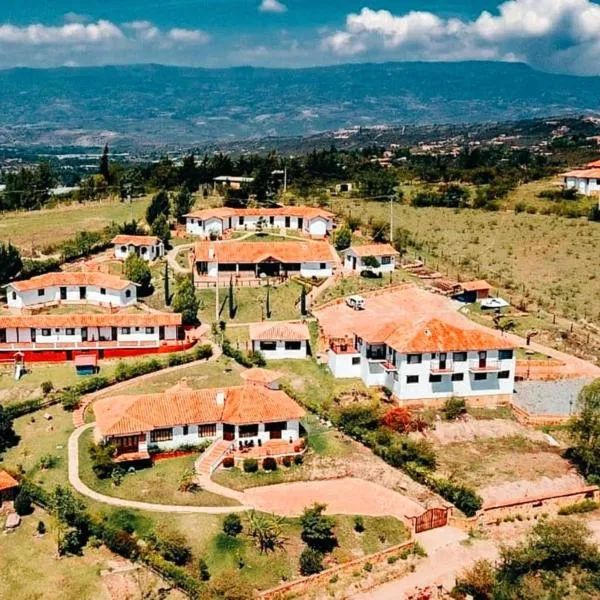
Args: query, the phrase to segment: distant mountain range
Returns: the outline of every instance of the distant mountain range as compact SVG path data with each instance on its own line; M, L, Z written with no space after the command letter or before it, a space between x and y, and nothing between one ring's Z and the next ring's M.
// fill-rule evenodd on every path
M52 69L48 70L16 69L0 71L0 145L97 146L107 141L116 148L173 148L199 146L212 142L268 137L307 136L318 132L358 126L448 123L469 123L514 120L564 114L600 112L600 77L580 77L542 73L522 64L489 62L356 64L304 69L273 69L251 68L207 69L144 65Z

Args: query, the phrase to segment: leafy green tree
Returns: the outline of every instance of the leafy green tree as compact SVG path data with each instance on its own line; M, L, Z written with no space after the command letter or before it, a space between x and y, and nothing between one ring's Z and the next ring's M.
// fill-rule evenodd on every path
M26 489L22 489L17 495L14 501L14 508L19 516L23 516L31 514L33 510L31 498L29 494Z
M110 175L109 154L109 148L107 143L104 147L102 155L100 161L99 174L102 175L107 183L110 183L111 179Z
M8 282L18 275L22 268L23 264L20 253L16 247L10 243L0 243L0 285Z
M260 551L264 553L283 547L285 540L283 533L283 518L275 515L268 515L251 510L248 514L248 535L256 540Z
M570 429L572 444L570 451L585 476L600 480L600 379L596 379L580 391L576 404L577 414L570 423Z
M370 268L376 268L380 267L380 265L379 261L376 257L372 256L367 256L362 259L362 263L365 267Z
M264 234L264 230L267 224L267 222L265 218L261 215L257 221L256 226L256 231L259 236Z
M197 322L197 315L199 307L199 302L194 287L193 283L190 277L183 277L178 283L175 290L172 303L173 310L182 314L182 319L184 324L193 324Z
M192 552L184 535L178 532L166 529L162 529L155 537L155 545L158 552L167 560L177 565L181 566L189 563L192 557Z
M319 573L324 570L323 559L323 553L309 547L304 549L299 557L300 573L304 576L308 576Z
M196 164L195 155L192 153L184 157L181 167L179 171L179 176L182 187L191 192L197 191L200 181L200 173ZM189 208L188 210L185 212L189 212Z
M179 223L184 223L185 219L184 216L190 212L193 206L194 202L192 194L187 186L185 186L175 195L173 202L173 214Z
M5 451L6 449L15 445L19 439L14 430L13 425L13 419L2 405L0 403L0 453Z
M165 189L161 189L152 199L146 210L146 220L150 227L161 214L168 218L170 211L169 195Z
M225 518L223 522L223 529L224 533L231 537L235 537L241 533L243 529L241 519L239 515L235 513L229 513Z
M305 508L300 518L300 523L302 526L301 538L311 549L321 552L330 552L337 544L337 540L333 530L335 523L333 518L323 514L326 508L326 504L315 503L313 506Z
M352 240L352 233L349 227L345 226L339 229L335 235L334 239L334 243L336 250L341 251L346 249L350 247Z
M203 558L200 558L198 562L198 572L200 580L205 582L210 580L210 572L208 566L206 562Z
M160 214L154 221L151 226L151 230L152 234L159 238L166 247L170 239L171 235L170 229L167 217L163 214Z
M105 479L110 478L116 466L114 462L115 446L111 444L100 443L91 445L89 449L89 454L92 465L92 469L97 477L100 479Z
M146 293L150 290L152 277L150 269L147 263L140 257L136 254L132 253L126 258L124 265L124 274L127 279L139 285L142 294Z

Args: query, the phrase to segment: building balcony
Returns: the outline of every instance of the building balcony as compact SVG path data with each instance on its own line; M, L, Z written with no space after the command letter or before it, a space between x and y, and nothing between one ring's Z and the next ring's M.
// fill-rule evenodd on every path
M430 362L430 371L432 374L436 374L455 373L455 366L453 360L449 360L443 361L435 360Z
M501 366L500 361L496 360L491 360L471 360L469 363L469 371L473 373L489 373L498 372L502 370Z
M180 340L144 340L118 341L103 340L101 341L76 341L46 342L14 342L0 343L0 351L49 350L99 350L117 348L129 349L146 348L154 348L166 345L175 347L179 346L184 347L187 345L186 341Z

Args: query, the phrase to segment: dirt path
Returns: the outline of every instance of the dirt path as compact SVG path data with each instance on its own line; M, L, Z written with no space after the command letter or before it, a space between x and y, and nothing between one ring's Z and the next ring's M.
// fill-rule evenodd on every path
M166 258L170 268L176 273L183 274L189 274L190 270L191 269L187 268L181 267L177 261L177 257L181 250L188 250L194 247L194 243L184 244L174 247L166 253Z

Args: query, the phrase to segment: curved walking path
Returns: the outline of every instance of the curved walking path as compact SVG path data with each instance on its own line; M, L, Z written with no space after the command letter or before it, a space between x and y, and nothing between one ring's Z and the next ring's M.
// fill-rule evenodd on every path
M173 513L227 514L231 512L241 512L249 510L253 507L243 505L219 507L168 505L129 500L102 494L93 490L83 483L79 474L79 440L82 434L95 425L91 423L78 428L70 435L68 442L68 474L69 482L77 492L96 501L115 506L156 512Z

